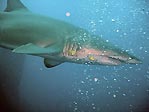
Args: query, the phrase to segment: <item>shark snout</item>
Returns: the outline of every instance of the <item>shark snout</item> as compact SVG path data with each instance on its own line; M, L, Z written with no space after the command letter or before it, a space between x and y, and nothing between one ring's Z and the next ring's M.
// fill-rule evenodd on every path
M121 52L123 53L117 53L117 55L108 56L110 57L110 58L118 60L122 62L123 63L134 64L138 64L142 63L140 59L136 58L136 57L131 55L126 52Z

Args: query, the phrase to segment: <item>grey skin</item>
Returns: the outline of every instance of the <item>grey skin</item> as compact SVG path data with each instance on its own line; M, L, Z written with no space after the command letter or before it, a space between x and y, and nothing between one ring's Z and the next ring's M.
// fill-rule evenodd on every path
M132 64L137 64L142 62L140 60L124 51L123 51L100 38L100 37L96 35L92 35L86 30L60 20L55 19L41 15L32 13L22 4L20 0L7 0L7 7L4 12L0 12L0 46L5 48L10 49L15 53L20 53L38 56L43 57L44 59L45 66L49 68L56 66L64 62L69 62L82 64L105 65L119 65L123 63Z

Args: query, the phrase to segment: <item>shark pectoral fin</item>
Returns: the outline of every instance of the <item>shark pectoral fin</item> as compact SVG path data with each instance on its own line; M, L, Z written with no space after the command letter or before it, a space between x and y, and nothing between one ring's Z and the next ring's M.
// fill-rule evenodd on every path
M6 6L5 12L17 11L18 10L25 11L29 11L21 2L20 0L7 0L7 8Z
M63 62L60 62L55 60L47 59L45 57L44 61L44 65L48 68L51 68L59 65Z
M13 52L17 53L30 54L36 54L34 55L41 54L45 54L53 52L49 50L50 49L40 47L34 44L30 43L29 44L23 45L19 47L18 47L11 52Z

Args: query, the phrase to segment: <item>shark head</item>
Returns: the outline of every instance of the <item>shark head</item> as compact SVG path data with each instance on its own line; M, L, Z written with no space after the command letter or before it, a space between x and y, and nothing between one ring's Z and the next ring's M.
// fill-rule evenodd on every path
M66 60L76 63L86 64L101 65L119 65L123 63L132 64L137 64L142 62L137 58L136 57L131 55L125 51L122 50L116 47L115 46L110 44L109 42L105 41L99 37L95 35L91 35L87 33L84 33L83 36L78 35L81 37L73 38L70 42L70 40L67 42L66 43L63 50L63 56L64 56Z

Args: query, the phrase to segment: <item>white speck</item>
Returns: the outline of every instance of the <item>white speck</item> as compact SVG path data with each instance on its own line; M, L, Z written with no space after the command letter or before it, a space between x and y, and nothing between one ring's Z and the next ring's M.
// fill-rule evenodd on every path
M78 91L79 92L81 92L80 88Z
M146 75L146 78L149 79L149 75Z
M66 12L66 16L69 17L71 15L70 12Z
M86 91L86 94L90 93L88 92L90 91Z
M100 23L104 22L102 21L104 20L99 20Z
M124 33L125 37L127 34L128 33Z
M96 109L96 107L93 107L93 109Z
M114 79L115 82L117 79Z
M147 51L144 52L147 53Z
M130 103L129 107L133 107L132 103L131 105Z
M98 80L98 78L94 78L94 81L97 82Z
M86 82L82 81L80 82L83 84Z
M129 78L127 81L130 82Z
M94 88L91 88L91 90L94 90Z
M106 40L106 42L109 42L109 40Z
M89 22L92 24L94 24L94 21L92 20Z
M141 50L144 48L142 47L138 48Z
M113 22L115 22L115 19L110 20Z
M108 80L104 75L103 79L107 81Z
M74 104L77 105L77 102L74 101Z
M119 32L118 28L116 31L117 32Z
M113 97L116 98L116 95L114 93Z
M42 69L44 68L40 68L40 71L44 70Z
M123 96L126 96L126 94L123 94Z
M75 107L74 110L75 111L77 111L79 109Z
M129 67L131 69L134 67Z
M93 106L96 104L92 103L92 107Z

